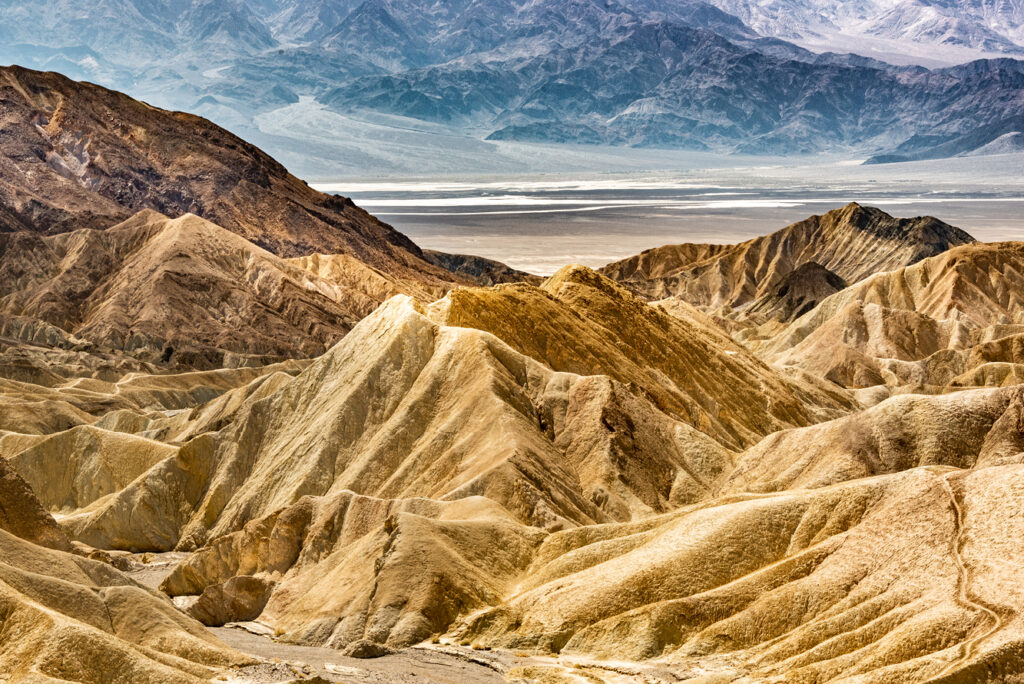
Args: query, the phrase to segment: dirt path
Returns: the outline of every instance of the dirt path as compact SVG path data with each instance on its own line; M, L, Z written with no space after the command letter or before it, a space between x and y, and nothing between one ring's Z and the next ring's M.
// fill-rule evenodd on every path
M277 663L269 663L239 670L237 678L227 681L263 683L279 682L318 676L328 681L374 684L408 682L436 682L440 684L461 684L465 682L479 682L483 684L500 684L506 681L503 673L509 669L509 665L500 661L498 657L468 649L413 647L377 659L357 659L345 657L335 649L298 646L280 643L237 627L223 627L210 630L219 638L233 648Z
M480 651L460 646L444 645L415 646L381 658L361 660L345 657L337 650L284 644L237 627L224 627L210 630L232 648L272 661L240 670L225 682L267 684L320 677L326 681L356 684L426 683L449 684L497 684L507 682L546 684L664 684L680 680L666 670L650 664L604 662L582 659L531 656L504 651Z
M965 516L960 502L946 476L940 476L941 483L950 500L954 515L955 537L953 541L953 556L958 572L958 600L965 606L987 616L990 626L983 632L963 642L960 647L961 655L940 672L937 677L942 677L964 663L975 653L977 646L1001 628L1003 619L990 607L981 603L979 599L970 595L970 573L963 560L962 553L964 538Z

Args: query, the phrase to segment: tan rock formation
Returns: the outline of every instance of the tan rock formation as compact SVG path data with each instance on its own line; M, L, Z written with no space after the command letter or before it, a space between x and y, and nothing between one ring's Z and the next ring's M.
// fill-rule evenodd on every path
M0 677L14 681L74 681L100 684L113 681L166 682L202 682L227 666L248 660L227 648L195 622L178 613L166 597L142 587L104 563L72 555L73 546L37 500L31 488L0 458L0 659Z
M248 659L224 646L199 624L178 612L167 598L140 586L106 564L38 546L0 529L0 612L3 616L3 632L0 638L0 675L19 681L71 681L100 684L113 681L196 683L207 681L229 665L246 663Z
M695 316L686 321L660 312L608 279L582 266L564 268L538 288L523 284L484 289L457 289L431 307L433 317L450 325L473 327L491 332L525 355L539 360L555 370L584 374L604 374L641 389L661 407L730 447L749 445L771 432L787 427L812 423L850 407L812 388L784 379L707 320Z
M120 350L156 364L219 369L230 364L230 354L246 355L264 360L317 356L342 337L354 324L392 294L407 291L425 298L441 294L443 288L417 285L407 287L350 256L316 257L293 261L284 260L207 221L191 215L172 220L147 210L108 230L84 230L48 237L21 232L0 237L0 311L24 319L40 321L97 347ZM65 339L47 340L69 346Z
M285 641L371 655L437 637L475 646L562 654L561 665L528 667L509 673L556 681L639 676L623 661L653 659L666 678L707 682L1003 682L1024 676L1020 567L1024 561L1024 345L1022 245L968 245L866 279L859 271L915 259L963 236L930 219L901 222L852 205L721 258L693 278L707 292L716 267L723 309L672 297L652 304L589 269L569 266L542 283L454 289L430 305L403 294L405 284L346 255L277 259L196 218L179 219L226 246L204 252L201 273L230 288L232 280L248 283L227 307L222 330L245 329L230 307L251 313L270 302L280 337L301 336L316 302L391 297L316 360L249 368L252 357L234 351L232 368L161 375L158 365L91 341L123 325L129 304L96 307L71 331L43 321L41 310L88 279L72 268L39 298L20 296L0 329L0 438L0 675L99 681L100 662L143 682L206 679L237 659L196 625L259 619ZM11 537L10 532L58 548L192 552L162 583L192 618L103 565ZM139 269L122 270L142 288L160 260L129 250ZM171 304L209 309L208 299L183 297L143 310L151 323ZM126 285L105 290L109 302L132 302ZM84 232L36 241L79 240ZM839 292L835 272L854 283Z
M0 457L0 529L36 545L71 552L71 543L57 525L53 518L41 505L28 483L16 473L4 459Z
M974 242L968 234L931 217L896 219L875 208L865 207L853 203L820 216L813 216L769 235L734 245L683 244L656 248L602 268L601 273L636 290L652 300L676 296L699 307L714 309L724 306L735 308L769 295L789 273L810 262L817 263L851 284L880 272L895 270L957 246Z
M923 466L946 466L958 468L984 467L1024 459L1024 437L1018 427L1024 416L1021 412L1024 390L1018 386L1004 389L980 389L937 396L899 395L856 414L814 426L775 433L739 456L736 467L722 489L726 493L813 488L849 480L902 471Z
M609 378L558 373L516 352L490 334L464 328L437 326L413 300L399 296L362 322L328 354L265 399L244 404L228 427L192 440L119 493L64 521L79 539L96 547L150 549L191 548L296 502L301 497L349 490L372 497L453 499L473 495L490 496L519 519L548 528L599 521L628 519L706 496L731 467L730 453L705 435L658 410L651 402Z
M1019 562L1023 527L1018 514L1024 467L1013 465L966 471L926 468L814 490L718 501L637 524L570 530L553 535L541 546L526 582L499 607L470 617L456 632L459 639L487 646L597 655L614 660L664 657L677 677L702 681L772 682L853 680L867 682L1010 681L1022 671L1019 593L1008 569Z
M828 298L762 344L763 355L778 364L797 366L848 387L862 387L879 384L937 386L1004 385L1018 377L1024 318L1024 242L965 245L901 270L875 275Z

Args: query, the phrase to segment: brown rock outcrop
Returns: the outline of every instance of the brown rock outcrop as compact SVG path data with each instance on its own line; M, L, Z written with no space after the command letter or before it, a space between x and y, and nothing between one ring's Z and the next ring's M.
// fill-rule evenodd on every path
M355 206L350 200L317 192L292 175L265 153L205 119L185 113L164 111L94 84L75 82L55 73L44 73L13 66L0 69L0 204L5 210L0 217L0 230L53 234L86 228L105 229L148 208L175 218L191 212L281 256L290 257L315 253L346 254L397 279L440 285L451 281L451 273L424 260L418 247L407 238Z

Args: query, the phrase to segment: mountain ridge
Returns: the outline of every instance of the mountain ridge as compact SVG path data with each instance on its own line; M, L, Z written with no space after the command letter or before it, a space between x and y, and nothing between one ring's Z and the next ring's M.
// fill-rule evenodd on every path
M768 235L734 245L710 245L688 244L660 247L603 267L601 273L634 289L651 300L676 296L693 305L714 309L722 307L738 308L767 295L788 274L805 263L812 261L831 271L847 283L855 283L879 271L891 270L945 251L952 246L975 242L967 233L931 217L896 219L877 209L853 203L819 216L813 216Z
M123 89L162 106L196 111L243 131L259 132L254 118L309 97L356 119L398 115L441 124L476 139L612 144L622 146L703 149L750 154L804 154L828 150L886 159L939 156L982 149L1001 135L1015 132L1022 85L1012 59L974 62L967 70L898 66L867 57L812 52L778 38L763 36L709 2L558 0L519 4L500 1L448 3L442 8L428 2L321 2L305 9L292 2L184 2L160 11L127 0L109 1L91 15L38 8L11 17L7 61L56 70ZM53 37L36 46L21 27L47 25ZM210 26L210 33L187 29L197 16ZM92 22L97 39L89 42L78 29ZM624 70L632 74L629 86L615 76ZM150 61L130 58L139 53L154 55ZM121 28L123 42L110 36ZM970 52L960 62L980 57Z

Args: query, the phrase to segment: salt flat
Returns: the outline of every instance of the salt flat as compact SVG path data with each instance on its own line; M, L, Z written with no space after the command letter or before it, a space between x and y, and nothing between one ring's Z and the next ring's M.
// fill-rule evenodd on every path
M549 274L571 261L595 267L659 245L684 242L728 243L749 239L852 200L903 216L938 215L983 241L1024 240L1024 155L1012 154L888 165L860 165L858 160L827 159L823 161L765 159L693 158L695 164L735 164L731 167L713 166L638 173L627 170L603 174L567 171L520 175L436 176L349 181L344 179L313 183L317 189L351 196L360 205L395 226L425 248L485 256L534 273ZM650 152L632 151L639 156Z

